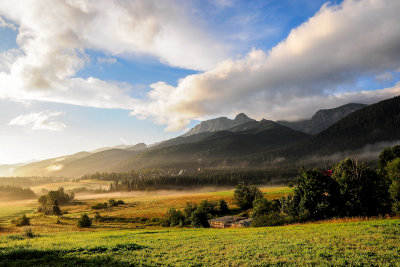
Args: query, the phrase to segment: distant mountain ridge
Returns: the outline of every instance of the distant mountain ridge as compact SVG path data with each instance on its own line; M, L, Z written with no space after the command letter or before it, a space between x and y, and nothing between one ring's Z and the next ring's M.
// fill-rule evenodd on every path
M205 132L215 132L220 131L227 130L234 127L248 122L255 121L254 119L249 118L246 114L242 113L240 113L232 120L226 117L222 117L208 120L204 121L197 125L189 131L182 135L182 137L185 137L190 136L195 134L199 134Z
M110 172L126 172L143 168L183 168L228 167L258 167L264 164L288 163L293 164L299 160L304 160L312 156L329 156L336 152L353 151L378 142L400 140L400 96L368 106L352 103L333 109L320 110L309 120L310 126L312 121L316 127L329 127L319 133L311 136L305 133L269 120L256 121L242 113L237 115L235 119L221 118L206 121L201 123L185 134L150 147L142 143L134 146L123 146L99 149L101 152L82 152L72 155L37 162L16 167L13 171L15 175L24 176L32 175L45 176L60 176L79 177L86 174L105 171ZM334 119L338 121L330 125Z
M365 107L350 114L320 133L287 148L278 150L273 157L299 158L312 155L331 155L337 152L350 151L363 148L363 147L380 142L400 141L400 95Z
M282 120L276 122L280 124L305 133L312 134L316 134L326 129L341 119L354 112L358 110L367 106L368 105L356 103L350 103L345 105L331 109L323 109L318 111L313 115L311 119L307 120L303 120L291 122Z

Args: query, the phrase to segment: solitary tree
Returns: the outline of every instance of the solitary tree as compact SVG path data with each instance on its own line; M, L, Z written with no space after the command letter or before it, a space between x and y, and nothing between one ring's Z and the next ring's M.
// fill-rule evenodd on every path
M263 197L263 196L262 192L258 189L258 187L254 185L250 185L250 186L243 183L239 183L241 184L238 184L234 192L234 199L236 204L243 210L247 209L252 208L253 202L255 199Z

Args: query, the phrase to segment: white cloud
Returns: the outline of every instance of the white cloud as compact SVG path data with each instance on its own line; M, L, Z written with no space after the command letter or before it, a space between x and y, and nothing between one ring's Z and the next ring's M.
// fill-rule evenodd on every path
M18 30L17 29L17 27L15 25L4 20L4 18L0 16L0 28L8 28L14 31Z
M346 0L340 5L325 5L309 20L291 31L288 37L269 51L253 50L242 58L228 59L227 46L219 43L192 23L187 11L182 3L172 0L123 1L113 0L84 1L72 0L29 0L22 2L0 0L0 15L18 24L18 35L17 40L20 50L8 57L8 61L0 66L0 98L48 101L95 107L133 110L132 114L141 118L151 118L157 123L168 125L167 130L183 129L193 119L239 112L245 112L257 118L265 117L269 119L298 118L310 115L317 108L340 103L375 101L398 94L399 85L382 90L355 92L345 92L361 77L389 72L400 68L400 25L398 18L400 10L400 0ZM176 87L160 82L152 84L146 100L131 97L134 86L122 83L103 81L94 77L85 79L74 76L89 60L84 49L95 49L113 57L153 56L172 66L201 70L206 72L188 76L180 80Z
M153 117L156 122L168 124L168 130L182 129L191 119L218 114L231 114L242 110L256 117L265 116L270 119L279 119L286 118L297 119L315 112L315 107L338 103L376 101L399 94L399 84L392 88L374 91L348 92L340 93L339 88L350 87L357 79L366 75L376 74L400 68L400 25L398 18L400 10L400 1L392 0L385 1L371 0L358 1L348 0L333 6L325 5L309 20L291 31L287 38L269 51L253 50L245 58L224 61L212 70L199 74L188 76L180 81L177 88L161 82L152 85L153 90L149 94L148 102L134 108L133 115Z
M204 70L212 67L227 55L225 46L213 40L213 38L192 23L193 19L188 17L184 6L173 0L160 1L152 0L145 1L91 0L86 1L72 0L29 0L16 2L0 0L0 14L18 25L17 43L19 47L17 54L14 49L0 54L0 98L18 100L39 100L105 108L115 108L130 109L139 101L130 97L135 86L116 82L108 82L92 77L85 79L74 76L90 59L85 53L85 49L92 49L102 51L106 54L129 58L145 55L156 57L161 61L170 65L184 68ZM114 63L113 58L99 59L99 62Z
M54 118L64 114L65 113L59 112L46 111L42 111L37 113L32 113L25 115L21 115L13 119L9 123L9 125L20 126L26 127L35 130L41 130L60 131L66 128L65 124L59 121L55 121Z
M97 59L98 63L103 64L113 64L117 63L117 59L116 58L106 57L100 57L98 58Z

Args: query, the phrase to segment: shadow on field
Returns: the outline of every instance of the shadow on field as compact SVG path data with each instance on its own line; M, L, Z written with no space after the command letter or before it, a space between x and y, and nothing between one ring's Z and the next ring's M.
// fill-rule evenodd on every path
M117 260L113 257L113 253L118 252L122 252L138 250L145 248L136 244L119 244L113 248L101 246L90 248L75 248L68 250L47 250L25 249L18 249L10 251L0 250L0 266L75 266L137 266L138 263L128 263ZM108 253L108 255L99 255L97 254ZM72 255L76 253L77 255Z

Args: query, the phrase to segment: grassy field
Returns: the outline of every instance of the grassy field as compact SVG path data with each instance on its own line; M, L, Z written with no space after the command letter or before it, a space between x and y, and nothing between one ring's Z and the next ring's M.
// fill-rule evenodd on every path
M20 235L4 235L0 237L0 265L13 266L31 266L50 263L54 266L94 265L147 266L167 265L174 266L237 266L242 265L249 266L282 265L307 265L400 266L400 219L391 220L377 220L343 223L327 223L296 225L277 227L229 229L186 229L128 230L100 231L95 229L83 232L45 233L30 239L21 238Z
M23 214L29 214L35 211L35 206L32 201L25 201L23 202L0 202L0 225L9 225L11 220L12 219L16 217L20 216Z
M177 192L171 192L166 191L158 192L151 192L147 193L141 192L135 192L115 193L91 195L89 197L86 195L76 195L81 204L79 205L66 206L64 209L68 211L68 216L73 217L79 216L82 212L93 213L97 211L103 215L128 218L141 217L147 218L162 217L170 207L174 207L180 209L184 207L187 202L199 203L201 201L205 199L212 201L216 201L223 199L227 202L230 207L235 207L233 200L233 190L227 191L205 192L196 193L175 191ZM293 190L286 187L271 187L269 188L262 188L261 190L265 195L267 199L275 199L288 194ZM100 210L93 210L89 208L94 204L106 202L111 198L116 198L121 199L127 204L121 206Z
M166 191L144 192L120 192L100 194L76 194L77 201L69 205L61 207L62 211L67 212L61 220L63 224L54 225L58 218L54 216L30 215L32 219L32 227L35 231L44 232L73 231L77 230L75 226L76 221L72 220L78 218L83 213L88 213L92 218L95 212L99 212L103 216L118 218L158 218L163 217L169 208L172 207L179 209L183 208L187 202L198 203L204 199L216 201L222 199L226 200L229 206L234 208L233 197L233 190L210 192L180 191ZM0 223L6 231L6 233L21 232L21 228L15 227L10 224L10 219L20 216L25 213L28 214L32 213L38 205L35 199L30 201L2 203L0 201ZM284 187L261 188L268 199L278 198L291 192L291 189ZM110 198L121 199L127 204L123 205L99 210L90 209L93 204L107 202ZM102 228L133 228L142 227L142 224L136 225L120 223L103 223Z
M68 206L61 206L62 210L69 213L59 217L32 213L37 205L36 200L10 203L0 203L0 216L2 224L0 230L0 266L37 266L50 264L56 266L155 266L159 265L180 266L243 266L288 265L363 265L400 266L400 219L367 220L360 218L333 220L324 222L261 228L215 229L166 228L146 222L130 221L129 218L147 218L162 217L170 207L182 208L186 202L199 202L204 199L213 200L225 199L233 209L233 189L215 192L185 192L181 191L131 192L100 194L77 194L78 200ZM109 198L123 199L126 204L99 210L102 216L114 217L126 220L95 222L90 229L77 228L76 219L83 212L87 212L92 218L96 210L90 208L95 203L107 202ZM267 199L274 199L290 193L292 189L285 187L261 188ZM27 212L31 218L31 227L15 227L10 224L11 219ZM28 238L24 235L25 229L31 229L36 237Z

